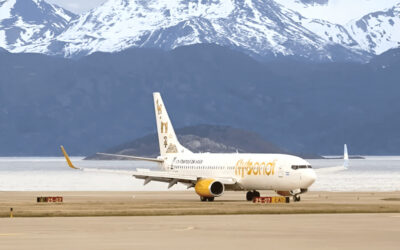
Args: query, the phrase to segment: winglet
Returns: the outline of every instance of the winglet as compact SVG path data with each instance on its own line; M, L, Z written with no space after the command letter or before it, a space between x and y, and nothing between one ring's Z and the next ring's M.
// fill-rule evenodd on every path
M64 156L70 168L76 169L80 169L76 167L75 167L71 161L67 153L62 145L60 146Z
M344 167L347 169L349 165L349 158L348 153L347 144L344 144L344 158L343 156L344 160Z

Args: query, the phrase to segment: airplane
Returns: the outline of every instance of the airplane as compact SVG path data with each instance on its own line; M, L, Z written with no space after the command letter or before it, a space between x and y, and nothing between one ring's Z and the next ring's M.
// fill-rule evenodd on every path
M188 189L193 187L202 202L208 201L212 202L215 198L223 195L225 191L247 191L245 200L250 201L255 197L260 197L260 190L273 190L279 195L293 197L293 201L297 202L301 200L300 195L308 191L309 187L315 182L317 176L310 163L300 157L284 154L260 154L234 153L193 153L179 143L160 93L156 92L153 94L160 154L157 158L150 158L115 154L97 153L101 155L123 157L129 159L154 162L158 164L161 169L160 171L152 171L148 169L136 169L136 171L127 171L104 169L92 169L76 167L71 161L63 146L60 147L70 168L86 171L97 171L128 174L138 179L143 179L145 186L152 181L167 182L169 189L178 183L186 185Z

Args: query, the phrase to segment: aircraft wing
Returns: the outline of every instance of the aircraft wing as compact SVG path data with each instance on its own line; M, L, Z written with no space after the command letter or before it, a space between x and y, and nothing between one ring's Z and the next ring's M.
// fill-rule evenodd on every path
M181 173L162 171L150 171L146 169L141 170L141 169L132 174L135 178L140 179L144 179L146 184L151 181L158 181L162 182L175 183L175 184L179 182L184 183L188 183L195 184L199 179L206 178L208 178L204 176L188 175L182 175ZM227 177L218 177L213 179L217 180L226 185L232 185L236 183L236 179Z
M329 167L314 169L314 171L318 174L339 172L342 171L349 169L344 166L335 166L333 167Z
M152 181L156 181L169 183L168 189L176 184L181 183L185 184L188 188L193 187L199 179L206 178L206 176L186 175L179 173L168 171L153 171L146 169L138 169L135 171L124 170L108 169L88 168L84 168L76 167L71 161L68 155L63 146L61 146L61 149L67 162L69 167L79 170L87 172L98 172L120 174L125 174L130 175L138 179L143 179L145 185ZM236 179L228 177L218 177L213 179L217 180L226 185L233 185L237 183Z
M188 188L193 187L199 179L208 178L203 176L189 175L185 175L180 173L163 171L153 171L146 169L138 169L135 171L130 171L107 169L83 168L77 168L83 171L92 172L114 173L119 174L125 174L130 175L138 179L144 179L144 185L146 185L152 181L164 182L169 184L168 188L170 188L176 184L179 183L185 184ZM233 185L237 183L236 179L228 177L224 178L218 177L220 178L212 178L217 180L226 185Z

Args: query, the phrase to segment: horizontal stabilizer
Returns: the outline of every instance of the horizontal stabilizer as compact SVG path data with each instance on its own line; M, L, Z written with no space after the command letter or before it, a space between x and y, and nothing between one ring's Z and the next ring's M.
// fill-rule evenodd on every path
M95 153L99 155L109 156L125 158L134 160L143 161L147 161L160 163L164 162L164 160L155 158L149 158L133 156L125 155L116 154L100 153Z

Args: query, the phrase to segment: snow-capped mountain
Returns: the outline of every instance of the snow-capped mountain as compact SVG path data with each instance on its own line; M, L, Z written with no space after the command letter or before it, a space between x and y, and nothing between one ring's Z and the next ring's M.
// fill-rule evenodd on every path
M77 16L57 6L49 4L41 0L0 0L0 46L12 52L39 52L46 53L49 42L62 32L66 29L65 28L71 19Z
M304 18L300 20L302 26L306 28L323 38L327 41L345 46L351 48L356 49L360 49L359 45L343 26L338 24L334 24L324 20L318 19L308 19Z
M241 50L254 56L263 58L271 56L294 56L306 58L313 60L332 60L341 50L342 60L353 60L363 56L352 39L341 31L342 27L317 20L307 20L299 14L282 6L271 0L208 0L198 1L176 0L153 0L149 1L133 0L109 0L99 7L88 12L72 22L68 28L51 43L50 48L59 48L50 52L63 55L68 57L85 54L89 54L96 51L112 52L131 47L155 47L169 50L180 46L201 43L212 43ZM310 27L317 27L323 36L316 34ZM321 26L329 29L331 35L324 35L328 32L321 31Z
M309 19L319 19L342 25L344 25L353 20L357 20L370 13L380 11L391 8L398 3L400 3L400 0L326 0L274 0L287 8L294 10Z
M182 46L203 43L212 43L236 49L263 60L283 56L290 56L316 61L367 61L371 56L399 46L400 36L399 28L400 22L399 4L387 10L372 13L346 24L330 21L329 16L321 17L320 10L340 17L345 2L338 0L159 0L108 0L98 7L78 16L41 0L0 0L0 46L11 52L35 52L68 57L84 56L98 51L107 52L115 52L134 47L172 49ZM354 16L372 9L376 11L381 7L400 0L384 0L378 1L359 0L366 3L356 10ZM349 6L354 2L346 1Z
M392 48L400 47L400 3L393 7L384 11L380 11L369 14L358 20L350 22L347 26L347 29L351 35L361 47L361 48L374 54L380 54Z

